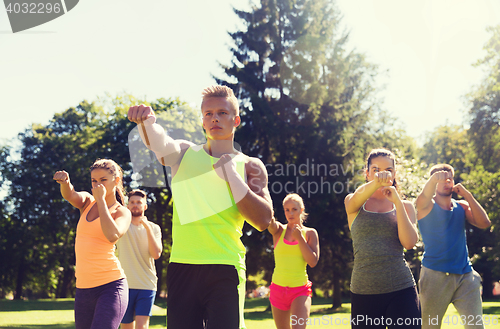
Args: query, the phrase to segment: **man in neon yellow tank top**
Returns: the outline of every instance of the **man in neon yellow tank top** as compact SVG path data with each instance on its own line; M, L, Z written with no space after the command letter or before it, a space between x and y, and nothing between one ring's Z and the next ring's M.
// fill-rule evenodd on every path
M238 102L232 90L225 86L212 86L204 90L201 107L203 127L208 141L201 146L182 140L174 140L166 135L162 127L155 123L155 115L150 107L143 105L130 107L128 114L129 120L138 124L141 137L148 148L154 152L162 164L171 167L173 176L171 184L174 202L173 221L173 245L167 275L168 296L167 305L167 325L168 329L215 328L244 328L243 315L245 272L245 248L240 240L243 224L245 220L261 232L267 228L272 217L272 203L267 186L268 181L266 168L260 159L249 157L236 150L233 145L235 128L240 124Z

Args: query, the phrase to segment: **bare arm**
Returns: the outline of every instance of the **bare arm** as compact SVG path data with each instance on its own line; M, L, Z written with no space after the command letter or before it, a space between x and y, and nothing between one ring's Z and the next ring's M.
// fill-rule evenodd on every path
M106 238L112 243L116 242L120 238L125 234L128 229L130 225L131 219L131 213L127 208L119 206L113 214L111 214L107 206L105 201L96 199L96 202L98 209L102 231Z
M153 122L157 121L153 111L150 106L141 105L137 106L129 107L128 116L129 120L138 124L138 129L140 136L147 148L153 151L160 162L166 166L174 166L179 164L185 152L194 143L182 140L175 140L168 136L160 125Z
M112 243L116 242L121 237L125 234L129 227L131 222L131 213L126 207L120 206L111 214L105 199L106 193L106 189L103 184L98 184L91 190L95 199L98 210L102 230L105 237Z
M413 248L419 240L418 229L416 222L416 214L415 209L412 203L408 201L403 201L404 209L406 215L406 219L404 214L398 214L398 210L396 206L397 211L398 223L398 235L401 242L404 248L408 250L413 249Z
M229 154L223 154L214 166L214 168L220 178L226 180L229 184L230 189L239 211L247 221L247 222L260 231L267 229L271 221L273 215L272 202L267 186L267 171L263 163L258 159L248 157L245 167L248 185L238 173L236 169L236 164Z
M60 184L60 188L61 194L65 200L67 200L73 206L78 209L83 213L85 206L87 206L91 200L92 196L87 192L77 192L74 188L70 181L68 172L62 171L57 171L54 175L53 179Z
M359 210L363 205L372 195L377 189L383 186L388 186L392 185L392 176L390 172L384 171L385 172L380 172L375 175L375 179L369 182L364 184L357 189L354 193L347 195L344 202L345 204L345 208L348 218L349 227L350 227L355 217Z
M274 236L275 234L280 233L280 229L283 229L283 225L275 219L274 214L271 219L271 221L267 229L268 229L269 233Z
M146 229L148 241L148 245L149 253L151 257L156 260L156 259L160 258L162 251L163 246L162 245L161 236L161 232L158 233L160 234L155 234L153 227L154 224L150 222L144 217L141 221L141 223L144 227Z
M398 231L398 236L401 243L404 248L408 250L413 248L419 239L415 213L414 207L412 203L408 201L402 201L397 191L392 185L388 187L384 187L383 193L385 197L395 205Z
M452 179L452 174L447 171L438 171L433 174L426 183L422 191L418 196L416 200L416 208L418 219L420 219L428 215L432 209L433 205L433 198L435 194L437 185L440 182L445 182L449 179Z
M306 238L302 233L302 231L297 225L289 227L292 229L292 235L299 243L299 247L306 263L311 267L315 267L319 260L319 240L317 232L315 229L309 229L306 233Z
M276 221L274 214L271 219L271 221L267 229L268 229L269 233L273 236L273 243L275 246L284 229L284 225L277 221Z
M465 211L466 219L473 225L481 229L487 229L491 224L489 217L484 209L473 196L468 190L459 183L453 187L453 191L466 200L464 201L457 201L461 204Z
M229 180L230 185L232 190L234 185L236 189L246 189L247 192L243 198L237 204L239 210L251 225L260 231L265 230L269 225L273 216L272 201L268 188L268 178L267 171L261 160L254 158L249 158L249 162L245 165L248 185L243 181L239 175L233 176Z

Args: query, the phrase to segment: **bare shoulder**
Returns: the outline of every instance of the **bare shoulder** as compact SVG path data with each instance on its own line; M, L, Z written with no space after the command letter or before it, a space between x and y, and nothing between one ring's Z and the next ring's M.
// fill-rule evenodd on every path
M280 237L286 226L287 225L280 223L282 222L275 221L276 225L276 229L273 234L272 232L273 238L275 238L276 239Z
M263 162L259 158L253 157L248 156L242 153L241 152L242 155L245 159L245 168L246 172L250 175L256 176L265 173L267 178L267 171L265 166Z
M259 192L264 190L267 191L268 187L267 188L268 182L268 176L266 168L262 161L260 159L244 155L245 157L245 172L247 180L248 185L254 192L259 191Z
M82 204L81 208L77 208L80 210L80 214L82 214L91 204L94 200L94 199L93 195L88 192L84 191L80 192L77 192L80 196L82 199Z
M317 237L318 235L317 230L313 228L309 227L304 227L306 232L306 235L313 237Z
M195 143L185 140L176 140L181 150L181 152L185 153L187 150L189 148L196 145Z
M188 149L193 146L197 145L189 141L182 139L177 139L173 142L176 143L179 150L179 151L175 156L175 160L173 157L171 164L169 157L161 156L157 154L156 157L161 164L165 166L170 166L174 171L178 168Z
M120 217L130 217L131 219L131 214L130 210L126 207L120 204L115 210L112 214L112 216L115 220L116 219Z

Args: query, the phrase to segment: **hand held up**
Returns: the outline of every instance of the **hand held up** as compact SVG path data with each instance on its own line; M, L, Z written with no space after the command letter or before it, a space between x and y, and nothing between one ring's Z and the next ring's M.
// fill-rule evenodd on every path
M298 224L294 224L289 228L291 228L292 236L295 240L299 240L301 237L302 231Z
M151 125L156 122L156 117L151 107L141 104L142 105L134 106L130 107L128 113L128 119L132 122L139 124L142 124Z
M379 172L375 173L375 179L374 177L375 182L381 185L382 186L392 186L393 182L393 178L391 172L387 171L381 171L383 172Z
M435 172L433 175L433 177L437 183L445 183L449 180L453 179L452 173L451 172L442 170L442 171Z
M459 184L454 185L452 189L452 191L463 198L466 198L470 193L461 183L457 183Z
M398 201L399 197L399 195L395 187L393 186L385 186L387 187L383 187L382 192L383 194L387 199L393 203L395 203Z
M229 183L229 179L228 175L231 175L231 172L235 173L237 172L236 168L236 164L232 159L231 155L229 154L223 154L219 159L213 166L213 167L217 174L220 178Z
M105 200L106 193L106 189L104 185L100 184L99 184L92 188L92 193L94 197L95 200Z
M65 171L58 171L54 174L53 178L57 183L62 184L69 183L69 174Z

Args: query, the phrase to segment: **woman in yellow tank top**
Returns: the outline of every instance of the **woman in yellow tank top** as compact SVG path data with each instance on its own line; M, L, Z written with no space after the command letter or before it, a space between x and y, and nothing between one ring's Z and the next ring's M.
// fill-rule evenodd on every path
M305 328L310 312L312 291L311 290L312 283L308 280L306 266L315 267L319 259L319 241L317 231L312 228L305 227L303 223L307 216L302 198L297 194L288 194L283 201L283 207L288 224L283 225L273 218L268 230L273 236L275 260L275 268L273 274L270 295L270 299L274 321L278 329Z

